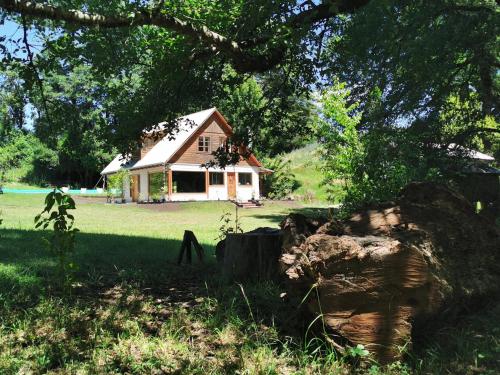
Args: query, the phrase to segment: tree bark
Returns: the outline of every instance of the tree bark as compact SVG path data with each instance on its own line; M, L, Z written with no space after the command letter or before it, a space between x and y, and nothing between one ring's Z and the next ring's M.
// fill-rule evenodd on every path
M278 269L281 252L282 236L279 230L267 228L260 228L254 231L246 233L231 233L226 236L225 243L223 265L223 273L226 279L236 281L246 281L251 280L255 281L276 279L279 275Z
M413 183L404 189L401 199L395 204L359 212L343 223L327 223L299 244L290 243L279 261L286 277L290 295L300 301L307 295L306 302L307 310L312 317L322 316L325 325L335 334L352 344L362 344L383 364L400 358L403 349L411 346L413 335L424 335L433 323L454 318L455 314L498 295L500 291L500 267L499 263L500 235L494 223L475 213L474 207L461 196L439 185L427 183ZM283 223L284 238L294 228L289 219Z

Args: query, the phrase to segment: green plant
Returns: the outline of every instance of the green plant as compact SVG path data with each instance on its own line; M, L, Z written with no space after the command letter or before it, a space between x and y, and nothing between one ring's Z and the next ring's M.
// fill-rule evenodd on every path
M347 351L347 355L353 358L360 358L365 357L369 355L369 353L362 344L358 344L354 347L349 347Z
M330 201L338 200L342 201L341 215L348 215L353 211L368 205L395 199L403 187L411 181L437 181L445 183L462 170L465 160L463 152L450 153L445 141L445 135L440 136L432 132L425 132L417 128L406 128L400 125L388 126L379 126L370 122L363 114L345 83L336 82L332 87L324 92L321 98L322 112L317 129L323 163L324 182L327 186ZM342 189L337 189L338 183L342 184Z
M290 196L294 190L299 186L291 169L291 164L290 160L285 160L283 156L280 155L274 158L263 159L263 164L274 172L264 175L262 179L263 185L263 192L268 198L275 199L282 199Z
M124 199L124 189L125 179L129 177L129 171L125 169L121 169L113 174L108 176L107 191L107 196L112 197Z
M59 190L55 189L52 192L48 193L45 199L45 207L43 211L35 217L35 228L40 228L47 229L51 224L53 230L51 234L48 238L44 237L43 239L50 253L57 258L58 270L61 285L68 286L71 281L71 276L70 272L76 268L74 263L68 261L68 256L74 251L75 245L75 235L78 229L73 227L74 223L74 216L67 211L76 209L74 200L68 195Z
M344 83L337 82L329 89L324 92L322 98L323 112L324 116L318 121L318 137L321 142L320 150L323 161L322 169L324 176L324 183L327 187L328 196L331 201L339 198L343 200L350 190L355 189L357 180L360 174L359 165L363 157L364 149L358 131L362 115L358 111L358 103L348 104L350 92ZM339 191L330 188L335 186L334 181L342 181L343 189L341 197L335 196Z
M225 239L229 233L244 233L240 223L238 207L236 206L235 212L234 223L232 223L233 221L232 215L230 211L225 212L221 215L220 219L221 225L219 228L219 234L217 238L219 241Z
M160 200L162 195L165 191L165 176L163 173L159 172L160 173L153 173L149 175L150 196L153 201L158 201Z

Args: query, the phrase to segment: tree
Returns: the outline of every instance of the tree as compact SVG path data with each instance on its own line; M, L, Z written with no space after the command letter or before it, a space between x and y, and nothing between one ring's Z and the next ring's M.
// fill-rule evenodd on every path
M498 150L500 86L498 43L498 2L475 0L404 1L376 0L348 18L340 19L342 33L331 39L323 55L325 83L334 87L338 80L346 82L351 92L347 98L338 98L347 109L353 102L358 104L357 113L361 116L357 131L363 148L359 173L353 186L360 188L356 198L352 189L345 198L353 207L368 203L393 199L404 184L416 180L438 180L448 183L463 171L467 147L494 153ZM449 147L454 144L462 147L454 147L455 155L450 155Z
M215 99L217 107L222 111L234 128L235 134L232 139L244 143L249 142L252 152L259 157L274 157L300 147L312 139L312 130L314 114L312 103L307 94L299 94L294 90L292 77L285 81L284 77L287 67L280 71L273 71L257 77L249 76L235 87L228 85L224 88L221 96ZM230 72L234 79L238 79L235 72ZM282 136L287 133L287 137Z
M323 163L324 183L333 188L335 181L343 184L342 196L337 198L338 190L332 188L328 190L331 199L340 198L342 202L342 214L349 214L353 211L362 207L392 200L397 197L403 187L413 181L437 181L448 183L463 171L466 161L466 149L457 149L452 154L447 146L441 146L435 142L434 136L418 126L406 128L397 125L375 126L368 129L363 122L363 115L360 105L353 99L352 94L345 83L336 82L332 87L324 91L321 98L321 110L317 130L320 141Z
M262 193L267 197L273 199L282 199L290 197L293 192L298 186L298 182L296 181L291 169L291 164L290 160L285 160L282 155L280 155L271 159L262 159L265 166L273 171L272 173L264 175L262 179Z
M366 182L366 176L363 166L365 151L358 132L362 114L358 111L359 103L348 104L351 91L347 89L345 83L336 82L332 87L324 91L321 97L322 116L318 119L317 133L321 145L320 150L323 161L322 170L324 177L323 183L327 186L330 201L342 198L357 196L353 199L359 200L359 191ZM334 188L339 181L343 186L343 197L336 197L338 190Z
M1 0L0 7L6 11L24 15L48 19L82 27L115 28L127 28L139 26L156 26L167 31L185 37L187 42L196 45L203 44L206 53L213 54L219 52L227 56L239 72L263 72L280 63L289 51L289 41L296 42L309 32L311 27L319 22L327 20L342 14L348 14L366 5L369 0L347 0L325 1L317 5L310 1L299 5L294 1L285 1L274 3L261 0L247 3L238 1L223 3L206 1L186 2L175 1L145 2L134 1L130 2L110 1L105 4L92 1L79 1L76 9L72 9L74 2L64 1L55 1L51 4L37 4L32 2L15 0ZM222 30L217 32L210 28Z
M12 132L16 130L21 130L25 124L25 107L27 100L26 94L21 81L15 71L10 69L0 70L1 77L2 75L0 90L0 142L7 137Z
M61 69L44 78L43 87L48 111L44 111L41 95L32 95L32 103L38 110L39 116L34 119L33 125L36 136L58 153L59 165L53 178L57 181L65 183L72 182L85 186L91 186L97 181L100 171L112 158L115 151L112 146L105 140L109 139L105 113L102 103L103 91L94 80L89 66L83 65L78 65L70 70Z
M276 123L262 131L256 131L257 140L244 139L248 143L258 144L284 132L302 134L308 128L298 116L302 116L306 106L302 104L316 78L315 59L324 40L317 35L318 29L333 26L327 22L341 14L348 14L365 5L369 0L326 0L322 3L289 1L273 2L261 0L249 2L239 0L225 1L194 1L126 2L115 0L106 2L86 1L54 1L40 4L13 0L0 2L3 15L23 25L25 37L10 41L26 52L25 65L27 86L38 92L40 114L50 120L51 104L40 83L59 70L71 71L81 64L91 68L93 81L97 90L91 94L106 115L106 138L123 152L133 152L144 128L162 121L167 121L167 132L175 135L177 128L176 117L221 103L224 94L241 85L243 80L250 78L273 83L263 90L265 111L252 111L260 117L253 118L252 125L232 123L239 129L259 128L261 124ZM42 53L33 54L29 47L28 33L36 34L43 42ZM237 80L224 74L231 65L237 73ZM6 62L24 60L5 52ZM286 113L290 114L284 122L278 115ZM266 148L278 145L263 144Z
M445 124L442 114L449 109L450 100L468 103L467 116L460 125L464 129L446 141L464 143L471 141L473 134L498 131L480 125L488 115L499 120L500 86L498 43L498 2L491 0L468 0L408 1L378 0L371 3L352 16L343 20L344 31L340 37L331 39L325 54L325 73L332 79L338 77L353 88L353 99L359 102L366 118L364 124L368 127L398 124L402 126L425 124L426 131L438 133ZM380 92L377 111L370 110L371 97L376 90Z

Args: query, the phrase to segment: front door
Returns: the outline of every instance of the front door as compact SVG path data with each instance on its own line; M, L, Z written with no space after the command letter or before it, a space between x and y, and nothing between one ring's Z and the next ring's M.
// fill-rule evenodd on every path
M132 175L130 180L131 182L131 189L132 200L133 202L137 202L139 197L139 175Z
M229 172L227 173L228 195L229 199L235 199L236 197L236 189L235 172Z

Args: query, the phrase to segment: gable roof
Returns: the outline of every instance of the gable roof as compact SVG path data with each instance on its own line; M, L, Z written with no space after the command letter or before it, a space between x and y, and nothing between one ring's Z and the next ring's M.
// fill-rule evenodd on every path
M122 168L129 168L128 164L131 164L129 159L124 159L122 155L123 154L119 154L101 171L101 175L103 175L117 172L118 171Z
M150 166L160 165L167 161L189 138L198 128L202 126L205 122L216 110L216 107L210 109L198 112L179 118L178 121L179 126L177 135L175 133L175 138L166 136L161 140L141 159L129 169L138 169ZM159 124L160 130L165 124L165 122Z
M100 174L108 174L117 172L120 168L126 168L132 170L161 165L171 159L189 140L193 134L206 123L207 120L215 113L218 115L229 132L232 132L231 128L223 117L215 107L209 109L187 115L177 119L179 125L177 133L172 137L167 136L162 139L141 159L134 164L131 164L129 159L125 159L121 154L117 155L103 170ZM250 157L259 167L261 165L252 154ZM160 130L165 127L166 122L158 124Z

